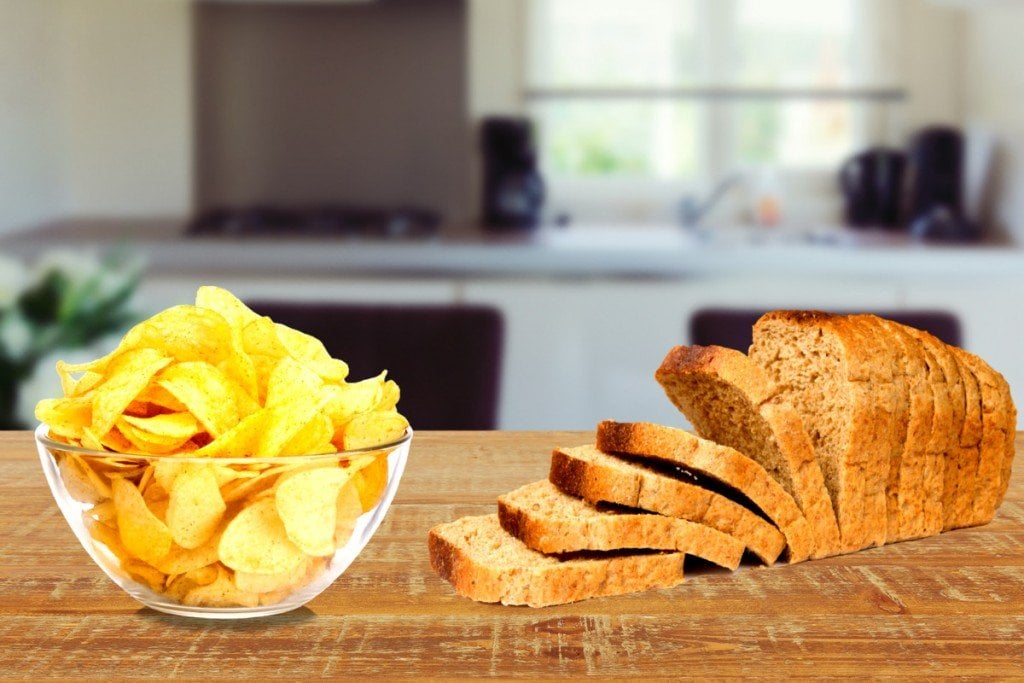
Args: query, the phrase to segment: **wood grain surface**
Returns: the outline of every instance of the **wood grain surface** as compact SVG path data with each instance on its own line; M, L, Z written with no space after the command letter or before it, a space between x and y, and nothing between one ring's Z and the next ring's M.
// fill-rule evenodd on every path
M1019 461L1005 502L990 525L794 566L694 571L680 587L540 609L479 604L458 596L429 569L425 537L430 526L462 515L492 512L496 495L545 476L552 447L592 443L592 433L436 432L416 433L407 470L395 502L377 535L345 574L307 607L280 616L239 622L215 622L167 616L138 605L105 577L81 548L50 497L29 432L0 432L0 677L257 679L326 677L537 678L590 675L612 678L867 676L977 676L1024 678L1024 468Z

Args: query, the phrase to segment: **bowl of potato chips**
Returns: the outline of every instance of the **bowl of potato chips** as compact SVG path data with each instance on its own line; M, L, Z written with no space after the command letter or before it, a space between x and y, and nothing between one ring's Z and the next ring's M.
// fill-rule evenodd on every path
M320 341L255 314L224 289L202 287L193 306L173 306L131 329L113 353L80 365L57 364L64 396L39 402L36 439L43 470L57 504L86 551L115 583L147 607L174 614L212 618L244 618L281 613L305 604L332 584L349 566L379 527L394 497L408 457L413 432L397 408L399 387L383 375L348 383L346 364L328 355Z

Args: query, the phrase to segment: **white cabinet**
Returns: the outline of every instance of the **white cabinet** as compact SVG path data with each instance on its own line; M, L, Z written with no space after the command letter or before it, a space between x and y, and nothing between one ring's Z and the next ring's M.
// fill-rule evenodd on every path
M215 278L202 281L171 277L148 279L138 295L144 313L191 300L199 283L223 285L244 299L409 304L489 304L504 315L505 333L498 428L504 429L592 429L600 419L639 420L685 424L652 375L671 346L688 343L689 320L697 310L709 307L746 309L803 308L852 311L927 309L948 311L959 317L966 347L984 357L1017 388L1018 404L1024 399L1024 359L1017 350L1024 335L1024 317L1016 314L1024 288L1024 273L961 278L933 275L857 275L827 276L797 272L788 275L775 273L728 274L659 279L582 278L576 279L534 277L508 278L329 278L293 279Z

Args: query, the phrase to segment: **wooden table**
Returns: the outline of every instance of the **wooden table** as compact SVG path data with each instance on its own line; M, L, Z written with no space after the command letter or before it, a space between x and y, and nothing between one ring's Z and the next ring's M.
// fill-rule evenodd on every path
M768 569L742 568L734 573L709 569L675 588L541 609L478 604L457 595L429 569L425 537L432 524L494 509L494 496L546 475L551 447L591 442L590 433L418 432L400 492L380 531L344 576L306 608L262 620L219 622L172 617L139 606L105 577L81 548L50 498L29 432L3 432L0 441L0 676L241 678L382 677L556 677L592 674L610 678L704 676L885 676L988 675L1024 678L1024 466L1018 462L1006 501L990 525L830 559Z

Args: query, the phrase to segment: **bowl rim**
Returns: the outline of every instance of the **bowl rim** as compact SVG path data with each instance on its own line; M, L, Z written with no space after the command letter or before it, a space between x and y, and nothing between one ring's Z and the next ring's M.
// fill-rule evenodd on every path
M41 422L34 431L35 440L50 452L57 451L72 453L85 457L115 459L134 461L138 460L176 462L210 462L224 464L280 464L286 462L306 462L333 461L341 458L350 459L383 451L394 451L409 443L414 435L411 426L407 427L403 436L396 440L363 448L319 454L240 457L206 456L198 456L187 454L161 454L127 453L112 451L98 451L57 441L49 436L50 426Z

